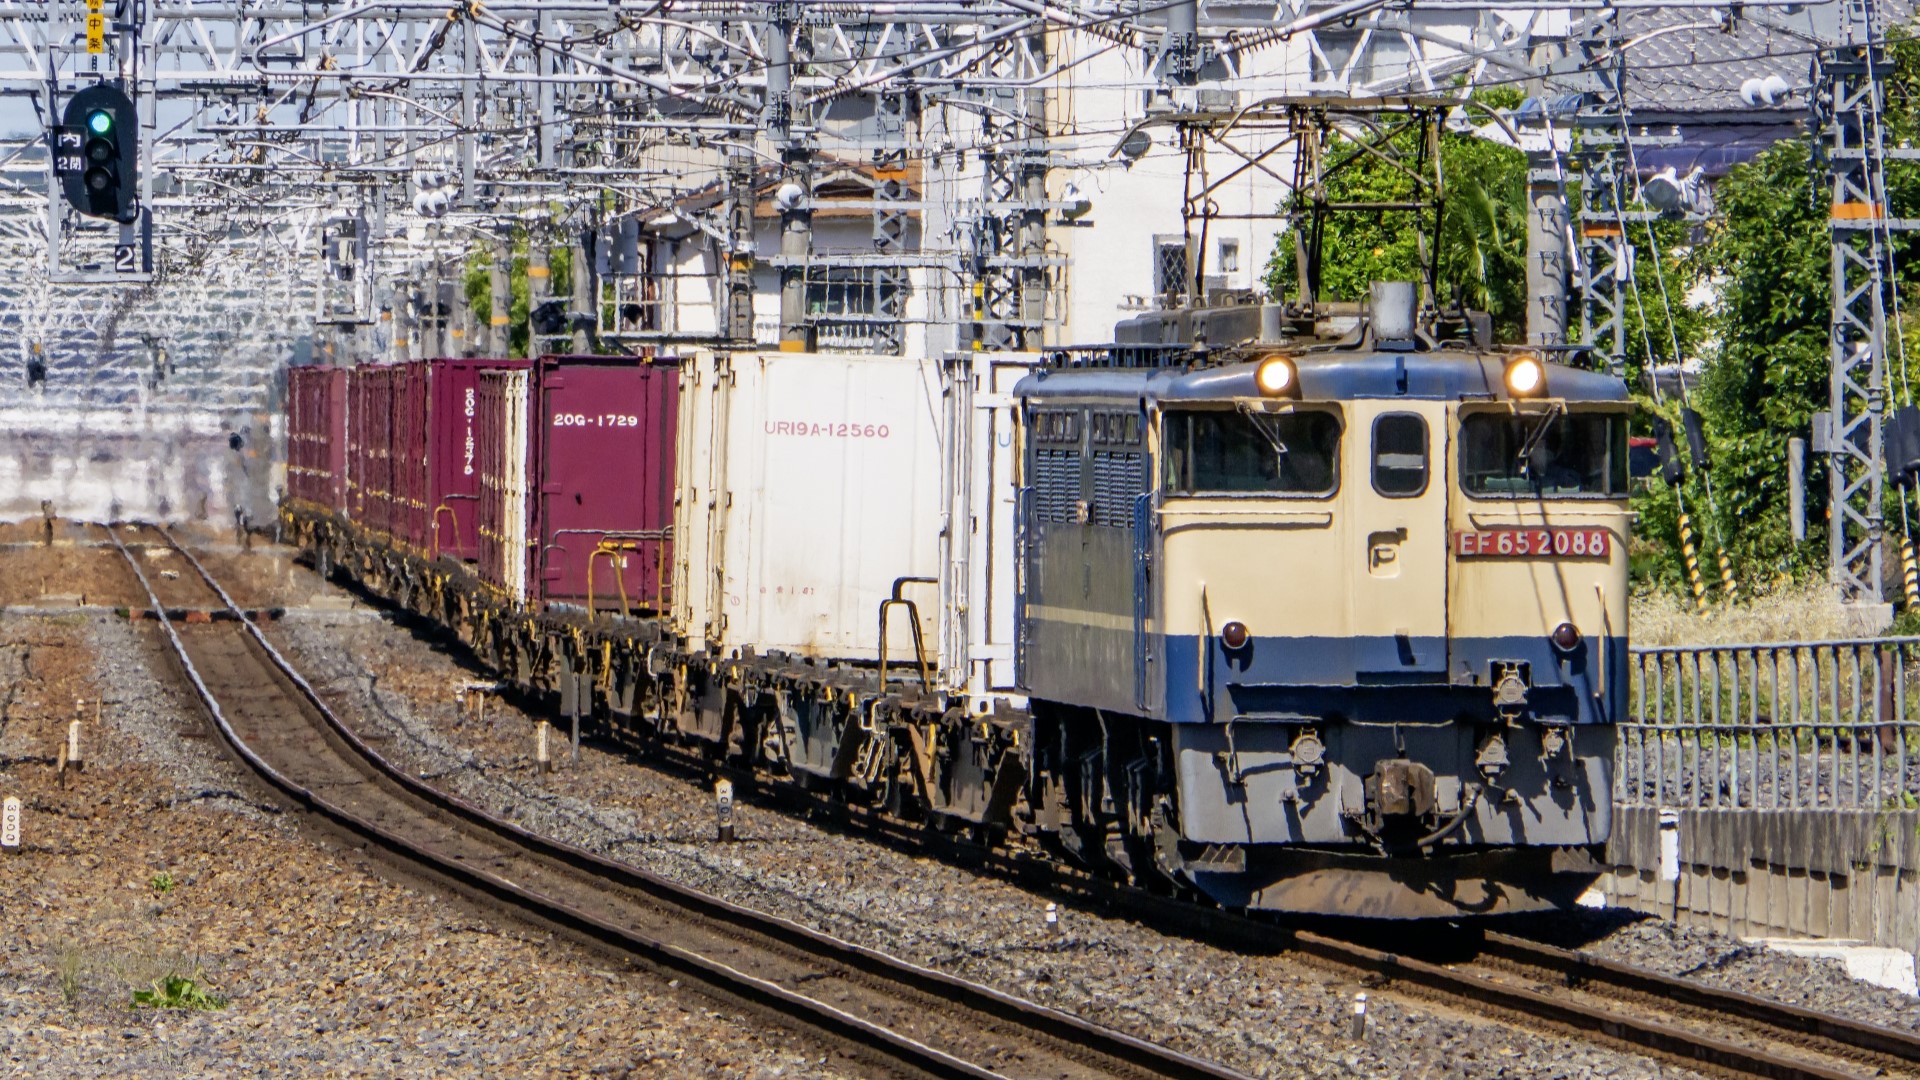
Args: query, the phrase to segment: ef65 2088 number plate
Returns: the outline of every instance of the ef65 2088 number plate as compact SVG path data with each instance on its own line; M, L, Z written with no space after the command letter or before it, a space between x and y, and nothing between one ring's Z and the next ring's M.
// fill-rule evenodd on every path
M1510 527L1478 530L1460 530L1455 533L1454 552L1460 557L1552 558L1605 558L1611 553L1611 535L1605 528Z

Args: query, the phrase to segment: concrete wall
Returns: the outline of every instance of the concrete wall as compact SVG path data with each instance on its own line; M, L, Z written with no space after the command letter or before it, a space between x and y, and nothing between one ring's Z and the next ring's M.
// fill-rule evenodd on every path
M1658 810L1650 808L1617 808L1609 858L1615 869L1601 882L1609 903L1744 937L1811 937L1849 939L1913 952L1920 948L1920 811L1780 810Z

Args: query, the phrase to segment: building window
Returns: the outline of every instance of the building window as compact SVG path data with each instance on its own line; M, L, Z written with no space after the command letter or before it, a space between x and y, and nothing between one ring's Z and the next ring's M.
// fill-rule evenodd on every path
M1235 239L1222 239L1219 243L1219 271L1225 275L1239 272L1240 248L1239 241Z
M1190 274L1185 236L1155 236L1154 241L1154 254L1155 291L1158 296L1171 303L1188 294Z
M902 317L903 287L894 280L887 280L874 269L853 267L814 267L807 270L806 309L808 320L815 328L816 344L820 349L877 349L880 337L897 333ZM897 351L897 345L883 351Z

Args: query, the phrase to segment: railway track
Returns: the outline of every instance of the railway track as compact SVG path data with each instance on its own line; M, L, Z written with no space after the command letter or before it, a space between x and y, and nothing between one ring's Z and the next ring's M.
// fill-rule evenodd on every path
M1322 968L1348 974L1370 986L1527 1027L1545 1024L1570 1034L1718 1075L1786 1080L1835 1080L1864 1076L1920 1078L1920 1035L1742 994L1474 926L1423 929L1418 943L1403 928L1307 930L1200 906L1116 884L1023 851L993 852L928 830L911 828L876 812L796 787L766 784L749 771L721 765L682 747L656 742L651 749L665 764L689 776L727 775L740 794L838 823L888 844L975 864L1006 879L1042 886L1180 932L1251 953L1297 956Z
M1492 1015L1523 1018L1713 1073L1776 1080L1842 1080L1861 1076L1920 1077L1920 1036L1771 1001L1496 932L1464 928L1417 947L1418 955L1394 952L1365 943L1366 935L1337 936L1304 931L1287 933L1287 947L1319 961L1367 974L1374 984L1445 1003L1473 1002Z
M889 843L985 863L994 872L1056 889L1249 951L1296 956L1381 989L1530 1027L1542 1025L1719 1075L1819 1080L1868 1075L1920 1078L1920 1036L1668 976L1501 933L1470 928L1423 938L1416 948L1370 932L1316 932L1206 909L1116 885L1023 854L989 853L814 792L760 783L758 777L668 744L653 744L664 763L694 778L730 774L742 792L837 821ZM796 925L748 912L587 854L524 833L383 767L375 785L351 769L336 781L342 789L392 786L458 820L484 822L484 831L523 844L527 855L458 851L444 875L483 892L498 893L461 875L490 865L527 885L528 867L549 860L581 868L590 888L605 891L611 883L646 896L649 903L692 903L703 937L665 916L649 924L655 951L638 950L656 964L701 977L722 992L786 1012L792 1002L741 992L674 949L739 969L742 927L757 926L786 953L761 979L774 991L799 986L844 1017L820 1027L844 1041L865 1044L870 1033L847 1020L863 1019L921 1047L968 1045L985 1027L926 1012L961 987L984 996L978 1011L1001 1018L986 1042L1000 1041L1028 1004L817 935ZM1205 1063L1183 1059L1192 1072L1160 1071L1119 1054L1103 1066L1074 1046L1077 1035L1103 1030L1057 1013L1049 1040L1070 1067L1021 1067L1040 1060L1024 1052L961 1065L986 1072L940 1072L923 1064L911 1067L938 1075L1233 1075ZM267 655L268 669L254 671L253 684L280 681L300 691L298 701L277 706L318 716L305 730L320 731L368 762L379 762L312 695L248 622L169 625L176 641L228 635ZM538 916L616 945L619 936L590 917L590 898L574 916ZM205 586L225 612L238 610L183 551L179 554L197 573L176 578L184 590ZM865 1006L849 983L860 983L882 999ZM886 990L892 967L905 970L904 989ZM839 948L884 971L870 975Z
M140 526L166 554L146 557L173 573L151 576L113 528L107 533L150 600L175 656L230 751L284 797L373 846L463 890L704 985L716 994L774 1014L784 1026L801 1026L851 1050L856 1060L900 1075L944 1077L1109 1077L1230 1078L1240 1074L1048 1008L826 936L521 830L417 781L387 763L343 725L197 560L162 529ZM191 618L192 611L225 612L223 619Z

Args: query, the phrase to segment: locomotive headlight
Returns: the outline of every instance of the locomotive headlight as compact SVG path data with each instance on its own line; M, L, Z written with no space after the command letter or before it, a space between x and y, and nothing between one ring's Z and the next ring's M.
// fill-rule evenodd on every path
M1510 360L1505 369L1505 383L1510 393L1516 397L1529 397L1536 396L1543 392L1545 383L1544 365L1538 357L1528 354L1523 354Z
M1550 633L1550 641L1556 649L1564 653L1570 653L1578 648L1582 640L1582 635L1576 626L1570 622L1562 622Z
M1244 623L1237 621L1230 621L1221 627L1220 640L1224 648L1230 651L1237 651L1246 647L1251 639L1250 631Z
M1292 361L1282 356L1271 356L1262 361L1256 369L1256 383L1261 393L1268 397L1295 396L1298 392L1298 378L1297 371Z

